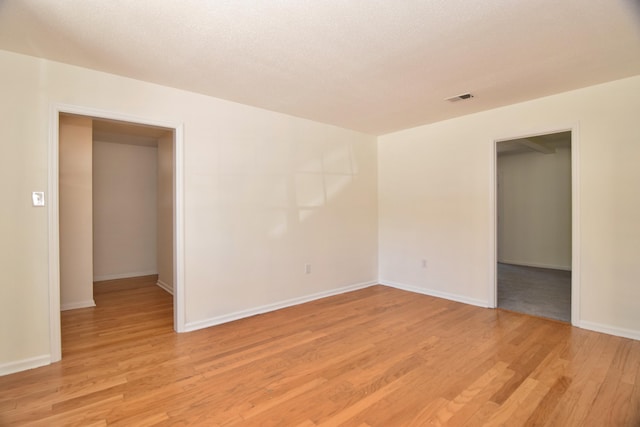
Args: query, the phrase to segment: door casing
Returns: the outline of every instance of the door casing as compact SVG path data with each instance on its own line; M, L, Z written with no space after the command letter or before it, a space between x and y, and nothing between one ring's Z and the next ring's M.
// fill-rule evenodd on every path
M50 363L61 360L62 354L61 335L60 304L59 194L59 116L64 113L103 119L121 121L136 124L162 127L172 129L174 134L173 155L174 159L174 210L173 233L174 249L173 253L174 273L174 329L178 332L184 332L186 323L184 277L184 141L183 123L170 123L150 118L133 116L117 112L100 110L82 106L55 103L50 105L49 120L48 153L48 239L49 273Z

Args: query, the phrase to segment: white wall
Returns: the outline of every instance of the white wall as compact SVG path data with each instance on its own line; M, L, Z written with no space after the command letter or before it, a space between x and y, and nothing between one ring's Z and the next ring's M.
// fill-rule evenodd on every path
M173 135L169 134L158 140L157 155L158 159L157 168L157 259L158 281L159 285L168 291L172 293L174 288L173 249L174 244L173 237L173 225L174 217L173 213L174 201L174 176Z
M3 272L0 304L0 374L47 363L49 355L48 241L47 210L31 207L30 192L47 189L49 110L51 103L66 103L154 120L185 124L185 282L187 323L193 327L284 301L334 291L346 286L377 281L379 235L379 277L383 281L409 285L418 290L433 291L482 304L488 304L493 246L491 193L493 140L579 125L580 173L581 326L640 335L640 322L637 250L640 245L640 195L635 184L640 180L640 125L637 119L640 96L640 76L379 137L378 151L372 136L183 91L8 52L0 51L0 116L4 120L0 130L0 188L6 208L0 210L0 268ZM312 264L312 274L304 275L304 263ZM426 270L421 267L423 257L429 261Z
M157 210L157 147L98 141L93 141L93 231L94 235L93 248L93 276L95 281L157 274L156 254Z
M640 124L638 117L640 106L640 76L625 79L386 135L379 138L379 214L380 280L424 292L438 294L482 305L491 305L493 244L492 160L495 140L548 132L576 126L579 131L572 150L579 149L579 248L572 248L582 256L578 273L580 279L579 326L640 338L640 299L638 249L640 245L640 192L637 185L640 181ZM422 258L428 259L426 270L420 266Z
M92 249L92 122L89 118L69 116L61 116L59 127L59 217L60 249L60 305L63 310L95 306L93 298Z
M571 270L571 153L569 147L559 147L554 154L544 154L532 151L520 153L499 155L497 159L498 193L498 261L506 263L538 267Z
M364 134L175 89L7 52L1 50L0 111L4 123L0 128L0 190L7 208L0 212L3 283L0 292L0 360L0 373L46 363L49 351L48 276L48 233L46 209L30 207L31 192L47 188L49 109L52 102L104 110L154 121L184 124L184 192L185 290L187 327L193 328L279 303L332 292L354 285L374 283L377 277L377 156L375 138ZM304 274L304 263L312 264L312 274Z

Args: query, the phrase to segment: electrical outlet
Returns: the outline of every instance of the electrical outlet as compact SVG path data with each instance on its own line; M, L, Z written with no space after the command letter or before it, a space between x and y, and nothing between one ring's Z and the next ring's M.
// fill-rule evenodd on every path
M422 259L421 266L422 264L422 268L427 268L427 261L426 259Z
M305 264L304 268L305 274L310 274L311 272L311 265L309 264Z

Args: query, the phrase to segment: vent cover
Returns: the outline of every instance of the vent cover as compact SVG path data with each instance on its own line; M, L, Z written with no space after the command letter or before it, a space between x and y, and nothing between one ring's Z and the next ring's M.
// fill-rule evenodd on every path
M471 99L471 98L475 97L470 93L466 93L462 94L447 98L445 100L450 102L454 102Z

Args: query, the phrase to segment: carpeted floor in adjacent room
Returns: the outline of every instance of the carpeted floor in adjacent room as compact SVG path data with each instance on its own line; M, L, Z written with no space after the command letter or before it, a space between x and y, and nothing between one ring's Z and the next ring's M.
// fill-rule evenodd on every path
M498 263L498 307L527 314L569 322L571 317L571 271L529 267Z

